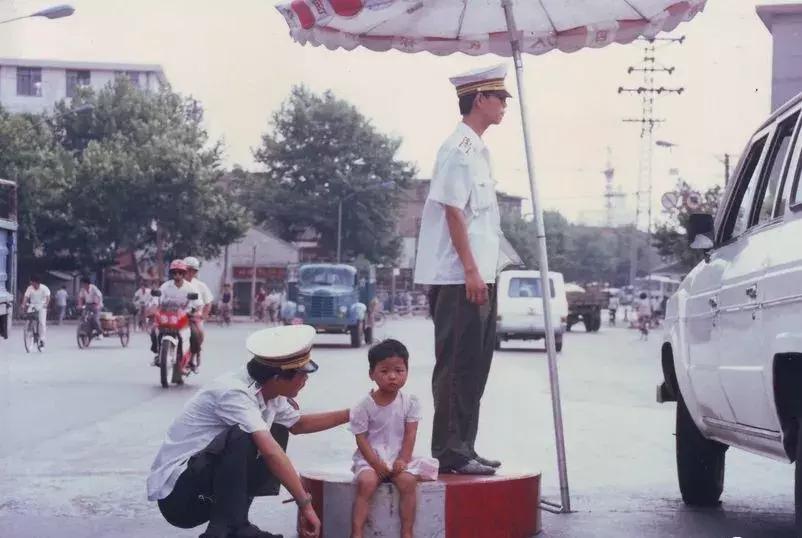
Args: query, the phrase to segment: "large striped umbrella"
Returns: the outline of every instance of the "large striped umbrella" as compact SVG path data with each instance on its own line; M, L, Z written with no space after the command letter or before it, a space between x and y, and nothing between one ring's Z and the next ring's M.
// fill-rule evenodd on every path
M570 52L589 47L598 48L614 43L628 43L640 37L653 38L660 32L673 30L681 22L690 20L704 8L706 0L285 0L276 6L287 21L292 38L302 44L349 50L361 47L377 51L395 50L412 53L426 51L440 56L459 52L471 55L495 54L514 58L532 203L537 232L539 267L542 282L548 282L548 261L542 211L534 170L534 158L529 132L527 108L523 83L522 53L541 54L554 50ZM547 503L544 509L570 512L570 504L553 324L551 317L550 294L543 293L544 316L562 505Z

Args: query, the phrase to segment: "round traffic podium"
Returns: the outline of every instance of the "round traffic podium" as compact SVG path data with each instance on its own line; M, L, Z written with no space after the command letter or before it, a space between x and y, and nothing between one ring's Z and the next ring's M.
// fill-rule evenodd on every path
M414 530L414 538L527 538L541 531L540 502L540 474L483 476L467 475L443 475L436 482L419 482L416 519ZM351 513L355 492L352 474L302 473L302 481L313 498L313 505L322 523L321 538L349 538L351 528ZM374 495L368 520L365 527L365 536L372 538L400 536L399 498L393 484L381 484Z

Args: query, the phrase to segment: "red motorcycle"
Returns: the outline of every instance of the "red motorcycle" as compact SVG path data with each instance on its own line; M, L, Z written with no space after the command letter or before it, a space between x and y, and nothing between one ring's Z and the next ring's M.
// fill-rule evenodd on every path
M197 293L188 293L186 302L162 301L154 314L154 323L156 328L158 348L157 353L157 360L160 372L160 380L163 388L169 388L168 373L172 371L171 383L182 385L184 378L197 369L196 358L190 351L190 317L193 312L187 310L187 303L198 299ZM161 297L161 290L156 289L151 292L152 297Z

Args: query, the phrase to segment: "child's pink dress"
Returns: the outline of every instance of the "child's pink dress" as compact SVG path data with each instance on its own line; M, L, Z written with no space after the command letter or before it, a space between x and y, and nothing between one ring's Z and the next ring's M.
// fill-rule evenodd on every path
M415 396L405 394L399 391L394 401L385 406L379 406L369 394L350 410L349 430L355 434L367 433L367 440L378 456L391 468L402 448L405 426L406 422L417 422L421 420L420 404ZM405 471L424 480L436 480L439 466L438 460L428 457L418 457L413 455ZM363 470L372 468L364 458L358 448L354 453L352 470L356 478Z

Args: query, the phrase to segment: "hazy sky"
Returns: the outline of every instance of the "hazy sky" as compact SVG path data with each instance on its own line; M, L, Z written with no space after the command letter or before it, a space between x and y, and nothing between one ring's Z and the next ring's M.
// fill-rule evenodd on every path
M304 83L317 92L329 89L356 105L380 131L404 138L400 157L417 162L421 177L429 177L437 147L459 119L453 90L447 76L472 68L507 61L496 57L436 57L426 53L416 54L332 51L300 46L291 41L284 21L269 0L71 0L77 11L71 18L56 21L27 20L0 26L0 57L160 63L175 91L196 96L204 105L210 135L225 140L228 163L253 168L252 151L268 126L268 119L295 84ZM656 112L668 121L658 128L654 137L679 144L673 151L657 148L654 161L654 199L675 184L667 169L678 168L685 179L701 188L723 181L723 165L715 158L727 152L739 155L749 134L770 111L771 36L755 12L756 0L709 0L706 10L673 34L686 36L685 44L661 47L657 56L663 65L676 67L675 75L658 78L666 86L685 86L684 95L659 98ZM581 211L603 208L605 149L610 146L618 183L625 192L635 191L639 150L639 127L620 120L640 115L640 98L616 93L619 86L639 86L639 76L627 74L627 67L639 63L643 48L634 44L568 54L557 52L525 58L527 94L533 128L537 176L546 207L557 208L573 219ZM521 195L528 194L517 104L513 101L503 124L486 132L502 190ZM62 1L0 0L0 17L22 14ZM514 87L512 71L507 86Z

